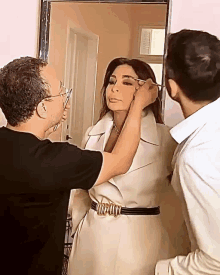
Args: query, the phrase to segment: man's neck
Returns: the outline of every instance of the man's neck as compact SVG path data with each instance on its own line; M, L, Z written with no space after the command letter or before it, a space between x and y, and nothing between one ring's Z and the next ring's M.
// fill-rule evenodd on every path
M209 104L211 102L209 101L204 101L196 102L192 101L185 97L183 98L181 98L181 102L180 103L183 113L184 117L186 118L195 113L200 109Z
M6 128L10 129L14 131L20 132L24 132L32 134L38 138L40 139L44 139L45 137L45 130L41 128L43 127L38 127L38 125L37 123L33 124L35 123L25 122L27 123L22 123L17 126L13 126L8 123L7 122Z

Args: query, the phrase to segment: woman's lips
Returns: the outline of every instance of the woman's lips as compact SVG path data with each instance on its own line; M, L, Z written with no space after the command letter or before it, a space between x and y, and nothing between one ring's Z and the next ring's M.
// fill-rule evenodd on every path
M116 103L122 100L115 98L111 98L110 97L109 102L114 103Z

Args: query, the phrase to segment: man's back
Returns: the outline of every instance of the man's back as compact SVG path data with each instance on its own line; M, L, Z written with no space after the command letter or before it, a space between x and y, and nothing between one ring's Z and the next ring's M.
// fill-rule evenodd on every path
M70 188L78 188L81 183L80 173L80 169L84 170L84 166L89 164L89 156L86 157L86 163L79 148L63 143L52 143L47 140L42 141L31 134L12 131L6 128L0 128L0 149L2 157L0 161L0 179L1 185L0 196L1 212L0 216L1 234L1 247L4 254L2 257L3 268L8 275L19 270L20 274L61 274L63 248L65 229L65 221L67 210ZM84 185L85 189L89 189L95 181L101 166L101 156L100 162L95 170L97 170L90 180ZM72 165L77 161L77 165ZM100 154L98 151L94 154Z
M172 134L180 143L176 152L176 157L174 158L175 166L172 182L173 187L181 199L183 211L191 243L191 250L198 255L189 254L185 262L179 256L180 266L177 257L172 263L178 271L181 265L188 266L187 260L193 269L194 260L190 260L190 257L194 258L198 269L202 272L206 272L206 268L220 272L220 239L219 235L220 221L219 207L220 203L220 129L219 121L220 108L220 98L201 109L181 123L172 130ZM192 274L189 267L189 271L182 274Z

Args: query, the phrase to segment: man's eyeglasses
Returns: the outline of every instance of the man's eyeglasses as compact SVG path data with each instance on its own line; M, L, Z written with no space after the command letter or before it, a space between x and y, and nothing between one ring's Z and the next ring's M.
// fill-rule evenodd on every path
M64 103L64 109L65 109L70 97L72 93L72 89L67 89L69 88L64 87L63 83L60 81L60 90L62 91L61 93L57 95L51 96L46 97L45 99L47 99L55 97L62 96L62 97L66 96L66 99Z
M66 99L64 103L63 108L65 109L70 97L72 93L72 89L65 88L62 83L61 81L60 83L60 88L65 90L65 92L63 93L58 94L60 95L50 96L51 97L66 96ZM55 125L53 130L56 131L56 128L57 130L59 124L58 124L56 125Z

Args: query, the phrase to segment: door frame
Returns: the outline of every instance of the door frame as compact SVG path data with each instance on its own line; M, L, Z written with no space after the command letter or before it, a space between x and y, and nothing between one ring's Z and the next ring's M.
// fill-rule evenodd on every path
M84 102L83 109L85 113L85 109L92 115L88 116L84 116L83 123L83 132L85 133L86 129L94 123L95 98L96 85L97 65L98 48L99 42L99 38L96 34L86 31L82 28L76 27L73 22L69 20L67 28L67 37L65 62L64 83L68 83L69 73L68 65L69 59L69 53L70 39L71 32L81 35L88 37L88 51L87 56L86 77L85 88L86 92ZM62 125L62 129L61 140L66 142L66 135L69 135L69 129L67 129L67 125L70 120L65 120ZM74 105L71 103L71 107L68 117L72 116L73 112ZM72 87L66 87L69 88L74 88Z

